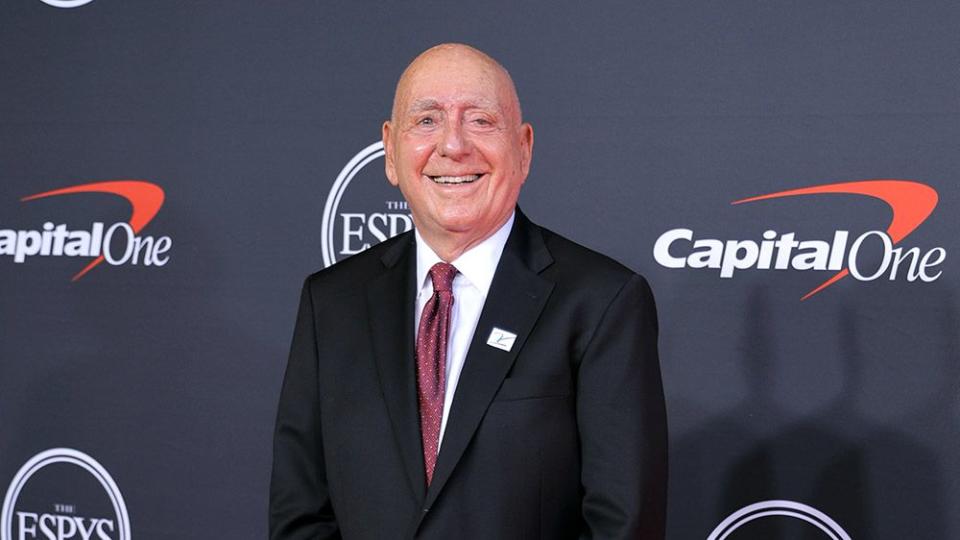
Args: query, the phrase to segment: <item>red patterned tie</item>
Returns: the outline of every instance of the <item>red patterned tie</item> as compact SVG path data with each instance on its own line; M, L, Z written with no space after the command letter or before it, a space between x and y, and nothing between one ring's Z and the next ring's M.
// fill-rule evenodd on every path
M437 456L440 431L444 405L446 358L450 316L453 303L452 283L457 271L456 267L440 261L432 267L429 272L433 283L434 294L425 304L419 324L416 343L416 353L420 420L427 485L432 481Z

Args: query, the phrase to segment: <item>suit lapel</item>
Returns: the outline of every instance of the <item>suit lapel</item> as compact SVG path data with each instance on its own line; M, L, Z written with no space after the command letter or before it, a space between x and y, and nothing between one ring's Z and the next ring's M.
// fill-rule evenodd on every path
M398 241L381 259L387 270L368 284L367 303L373 348L382 391L394 431L395 439L416 501L422 501L425 495L424 469L417 400L413 337L413 321L416 259L414 239L411 233L406 239Z
M433 479L426 494L425 507L431 506L458 463L480 423L489 405L511 367L541 312L554 285L537 274L553 262L544 244L540 230L529 222L518 209L513 229L505 247L473 337L459 381L443 438ZM510 351L504 351L485 344L494 326L518 335Z

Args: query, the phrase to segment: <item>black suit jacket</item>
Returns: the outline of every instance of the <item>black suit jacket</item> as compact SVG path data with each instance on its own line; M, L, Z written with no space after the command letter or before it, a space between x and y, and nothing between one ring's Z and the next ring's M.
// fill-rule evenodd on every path
M657 351L657 322L653 298L645 279L611 260L530 223L519 210L484 306L458 384L431 485L426 488L419 427L414 354L414 325L416 248L412 233L400 235L309 277L305 283L278 411L270 499L270 537L274 539L451 539L516 540L580 538L607 539L661 539L664 535L667 473L666 420ZM485 344L493 326L518 335L509 353Z

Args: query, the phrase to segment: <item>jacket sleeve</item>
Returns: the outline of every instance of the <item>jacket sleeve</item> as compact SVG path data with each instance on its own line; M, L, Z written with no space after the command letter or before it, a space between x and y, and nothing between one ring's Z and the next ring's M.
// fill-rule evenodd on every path
M340 535L328 489L321 432L320 399L318 383L318 350L315 330L314 309L308 279L304 284L289 357L280 398L274 436L273 461L269 501L269 536L271 540L339 539Z
M642 277L634 275L623 287L608 306L587 347L578 369L577 390L577 418L581 444L584 531L580 538L595 540L633 539L662 540L665 535L667 476L667 424L657 345L658 328L655 304L650 288Z

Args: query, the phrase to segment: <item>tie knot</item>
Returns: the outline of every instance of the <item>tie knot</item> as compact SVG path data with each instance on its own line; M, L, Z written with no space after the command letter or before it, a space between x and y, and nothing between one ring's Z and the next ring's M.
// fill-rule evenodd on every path
M435 292L447 292L452 291L452 285L454 278L458 271L453 265L443 262L437 262L429 271Z

